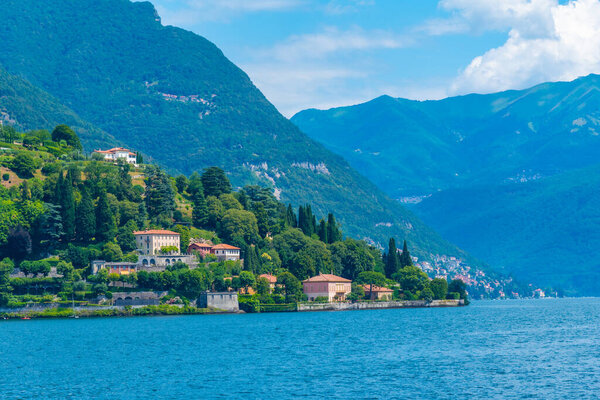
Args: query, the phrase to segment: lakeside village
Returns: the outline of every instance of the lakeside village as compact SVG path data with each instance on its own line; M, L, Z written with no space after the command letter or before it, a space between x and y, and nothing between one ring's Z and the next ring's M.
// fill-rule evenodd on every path
M405 240L402 250L397 249L395 239L390 239L387 254L361 240L345 238L332 212L318 219L309 204L300 206L296 211L275 198L272 189L251 185L234 190L225 172L213 166L200 173L170 177L158 166L145 164L141 155L123 148L96 151L86 157L75 131L61 124L51 132L40 130L22 133L9 126L0 127L0 306L0 314L6 318L23 317L92 316L234 312L296 311L419 306L455 306L468 303L467 285L447 272L444 277L430 277L414 263Z

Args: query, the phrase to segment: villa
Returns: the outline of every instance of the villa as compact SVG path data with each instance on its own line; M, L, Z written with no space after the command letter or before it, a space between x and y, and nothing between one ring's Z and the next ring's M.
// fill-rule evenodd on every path
M161 254L162 249L171 248L176 248L178 251L170 251L167 253L177 254L179 253L180 245L180 235L179 233L166 230L146 230L140 231L133 232L134 236L135 236L137 248L140 254L145 255L150 255Z
M271 293L274 290L277 283L277 277L271 274L263 274L259 275L259 278L263 278L267 280L269 283Z
M214 246L213 246L210 252L216 256L218 261L235 261L240 260L240 248L226 244L219 244Z
M196 242L198 243L193 243L189 245L187 249L188 253L192 253L196 252L198 253L204 257L208 254L210 254L213 247L215 247L211 244L207 243L202 243Z
M394 292L392 289L377 286L373 285L371 290L371 285L362 285L365 292L365 295L369 297L370 300L391 300Z
M101 154L105 160L110 161L116 161L119 159L124 159L127 163L132 164L137 166L136 159L137 161L137 155L129 150L121 147L116 147L118 148L114 148L107 150L96 150L92 153L97 154Z
M324 297L328 299L328 301L341 301L345 300L347 295L351 293L351 285L352 281L332 274L321 274L303 281L303 290L310 301L314 301L318 297Z

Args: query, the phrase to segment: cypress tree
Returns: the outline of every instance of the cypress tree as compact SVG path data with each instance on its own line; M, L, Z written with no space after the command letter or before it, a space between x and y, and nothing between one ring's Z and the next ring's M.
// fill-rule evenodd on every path
M328 213L327 229L328 235L327 235L329 242L327 243L334 243L342 240L342 234L338 226L334 216L332 213Z
M66 240L73 240L75 236L75 206L73 188L73 178L71 170L67 174L66 178L62 180L61 207L61 213L63 225L64 236Z
M96 222L94 205L88 189L85 185L82 189L82 198L76 210L76 233L77 239L88 242L94 237L96 230Z
M106 191L102 190L100 194L96 211L96 239L99 241L104 242L112 240L116 234L116 229L114 217L108 201Z
M410 255L407 245L407 241L405 239L404 241L402 254L400 256L400 268L402 268L406 266L412 266L413 264L412 258Z
M331 243L328 238L329 230L327 224L324 219L321 219L319 223L319 228L318 226L317 233L318 235L320 240L325 243Z
M296 228L298 225L298 223L296 215L293 210L293 209L290 203L288 205L286 213L286 226L288 226Z
M299 206L298 215L298 228L301 229L304 234L306 234L307 230L307 226L306 219L305 209L303 206Z
M199 228L203 228L206 227L208 220L208 210L202 187L197 187L193 196L193 206L192 215L193 225Z
M264 238L269 231L269 222L268 215L262 203L255 203L253 209L254 207L253 213L255 214L257 221L260 236Z
M146 222L148 219L148 215L145 204L144 202L141 202L138 207L138 212L135 219L136 221L137 226L141 229L142 229L146 226Z
M389 278L398 271L399 267L399 262L395 240L394 238L390 238L389 243L387 256L385 262L386 260L385 268L386 276Z

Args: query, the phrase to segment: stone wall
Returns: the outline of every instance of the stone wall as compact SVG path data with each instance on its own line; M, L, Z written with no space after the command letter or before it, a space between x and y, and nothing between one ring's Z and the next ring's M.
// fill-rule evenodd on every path
M237 293L233 292L205 292L200 295L197 301L198 307L203 308L210 308L222 310L231 312L235 312L239 311L239 306Z
M115 306L132 306L155 305L160 305L160 297L166 295L166 292L116 292L113 293L112 302Z
M298 311L336 311L355 310L378 309L405 308L443 307L456 307L464 304L464 300L435 300L429 303L428 303L423 300L419 300L415 301L392 301L370 302L358 302L354 303L344 302L318 303L298 303Z

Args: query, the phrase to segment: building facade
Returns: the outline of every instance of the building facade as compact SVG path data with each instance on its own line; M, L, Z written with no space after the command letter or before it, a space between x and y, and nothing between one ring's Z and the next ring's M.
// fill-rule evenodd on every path
M394 292L392 289L377 286L373 285L371 290L371 285L362 285L365 292L365 296L372 300L391 300Z
M216 255L218 261L235 261L240 260L240 248L226 244L220 244L212 247L210 253Z
M110 161L116 161L119 159L124 159L127 163L131 164L136 165L137 155L129 150L128 149L117 147L119 148L114 148L107 150L96 150L92 153L101 154L105 160Z
M318 297L324 297L328 299L328 301L342 301L346 300L346 296L351 293L351 285L352 281L341 277L330 274L321 274L303 281L303 290L310 301L314 301Z
M208 308L215 309L232 312L236 312L239 311L239 306L238 297L237 293L233 292L203 292L197 300L197 306L200 308Z
M135 237L138 252L142 255L161 255L161 249L165 247L171 247L176 248L178 250L167 253L170 255L175 254L179 254L180 250L180 234L178 233L166 230L147 230L143 231L138 231L133 233Z
M213 247L213 245L212 244L204 243L193 243L187 248L188 253L197 253L204 257L208 254L210 254Z

